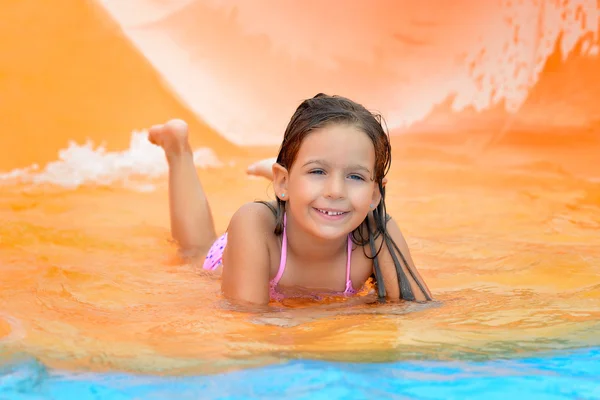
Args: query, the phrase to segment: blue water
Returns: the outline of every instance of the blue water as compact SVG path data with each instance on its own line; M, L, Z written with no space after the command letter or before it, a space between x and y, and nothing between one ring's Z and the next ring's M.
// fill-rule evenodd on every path
M190 399L425 399L528 399L600 399L600 347L576 351L549 353L532 358L478 362L402 362L375 364L353 363L336 363L304 360L292 361L267 367L208 376L184 377L165 377L122 374L76 373L49 370L35 360L0 363L0 399L29 400L47 399L68 400Z

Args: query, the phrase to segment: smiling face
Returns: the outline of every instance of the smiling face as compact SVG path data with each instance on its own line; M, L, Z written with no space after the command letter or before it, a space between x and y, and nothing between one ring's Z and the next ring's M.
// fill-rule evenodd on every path
M304 138L290 170L281 169L276 175L276 185L280 185L278 196L285 192L283 199L287 200L288 212L292 214L296 225L312 235L325 239L334 239L348 234L361 224L371 209L370 205L375 205L379 202L380 194L374 177L375 157L373 142L363 131L350 124L329 124L324 127L313 131Z

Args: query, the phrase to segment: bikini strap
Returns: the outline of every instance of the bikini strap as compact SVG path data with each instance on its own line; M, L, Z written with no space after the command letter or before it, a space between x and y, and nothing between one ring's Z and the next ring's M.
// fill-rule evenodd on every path
M283 274L285 269L287 256L287 247L286 224L286 215L284 212L283 219L283 233L281 253L280 262L279 268L276 276L271 280L272 285L277 285Z
M287 220L286 215L284 212L283 221L283 233L280 263L277 274L276 275L271 282L271 286L276 286L281 278L285 270L287 258L287 239L286 230ZM345 291L346 293L354 291L351 280L350 276L351 268L351 263L352 243L350 235L348 235L347 250L346 280L346 286Z
M352 243L351 238L349 233L348 237L347 254L346 279L346 287L345 292L353 291L353 289L352 282L350 277L351 267L351 263Z

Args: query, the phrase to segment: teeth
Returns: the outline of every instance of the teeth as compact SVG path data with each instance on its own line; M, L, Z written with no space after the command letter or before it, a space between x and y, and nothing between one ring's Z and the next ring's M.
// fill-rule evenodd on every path
M326 211L318 209L318 211L324 214L331 216L341 215L345 213L343 212L338 212Z

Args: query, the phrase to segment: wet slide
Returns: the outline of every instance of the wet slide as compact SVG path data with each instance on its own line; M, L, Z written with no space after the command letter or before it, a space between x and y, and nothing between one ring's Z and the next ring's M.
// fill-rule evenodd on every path
M0 119L3 125L0 144L0 394L48 396L59 393L104 393L104 398L132 398L202 389L206 398L217 398L225 389L239 398L269 388L292 399L316 381L330 399L350 389L359 394L376 374L382 393L431 398L474 394L471 379L490 378L488 390L517 388L538 398L557 394L538 382L540 365L561 377L562 389L590 398L594 389L577 371L597 371L600 317L600 168L600 100L599 11L597 1L452 1L402 1L306 2L188 0L66 1L59 7L23 0L0 4ZM301 100L319 92L344 94L383 114L394 140L387 206L402 227L415 260L439 303L434 307L357 308L336 316L307 312L305 319L245 316L222 306L218 280L181 261L170 240L165 163L161 150L147 143L145 128L174 117L188 120L195 160L221 232L241 202L273 197L268 182L245 175L246 165L274 153L290 115ZM194 375L197 381L150 381L114 374ZM410 360L471 362L456 380L443 364L413 365ZM566 352L572 370L544 353L551 350ZM496 359L516 360L502 366L505 378L498 378ZM213 387L204 375L216 373L223 382ZM352 376L341 384L336 374ZM406 386L394 382L400 373Z
M126 3L108 0L106 6L130 38L187 104L231 142L242 144L277 144L290 113L298 101L319 92L342 93L382 112L392 129L400 131L421 122L420 128L447 131L458 130L454 117L462 113L486 111L483 123L487 126L502 127L502 119L507 113L516 114L511 120L513 124L528 126L587 126L598 121L599 115L591 100L599 92L570 90L573 85L588 87L597 63L576 58L598 55L598 12L594 1L540 2L487 1L460 0L449 6L442 0L419 3L412 1L346 2L342 1L290 3L265 0L250 4L244 1L198 1L182 0L170 2L139 0ZM553 109L555 116L549 121L545 114Z

